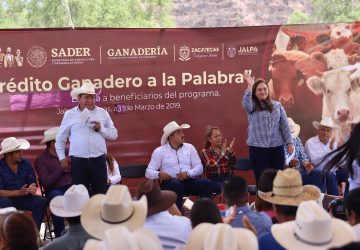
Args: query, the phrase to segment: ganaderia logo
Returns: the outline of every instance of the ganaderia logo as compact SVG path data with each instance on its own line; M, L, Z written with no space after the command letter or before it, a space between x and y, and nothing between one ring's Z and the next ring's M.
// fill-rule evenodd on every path
M42 47L38 46L34 46L30 48L27 53L27 61L30 66L37 68L44 66L47 60L47 56L46 52Z
M156 58L162 56L167 56L168 54L168 50L164 47L158 46L156 47L151 47L129 48L112 48L108 49L106 53L107 53L108 59L151 59Z
M184 45L180 47L179 48L179 55L178 59L182 61L187 61L191 59L199 59L212 58L216 58L220 56L220 48L216 46L212 47L191 47Z

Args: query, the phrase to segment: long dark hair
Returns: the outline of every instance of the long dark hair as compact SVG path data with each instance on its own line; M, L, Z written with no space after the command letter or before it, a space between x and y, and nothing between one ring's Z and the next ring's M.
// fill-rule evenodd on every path
M345 167L349 173L351 178L353 178L354 171L352 167L353 161L357 159L360 163L360 123L358 123L352 131L348 140L341 146L335 150L327 154L322 160L328 159L328 156L332 158L325 164L324 169L324 175L330 171L334 166L340 165L345 163Z
M251 113L258 111L266 110L270 112L272 112L273 108L273 104L270 99L269 94L265 100L261 101L256 97L256 90L257 86L261 83L263 83L269 88L268 84L264 79L260 78L259 78L255 80L255 81L252 88L252 99L254 104L253 109Z
M108 154L106 154L106 161L108 165L109 171L112 175L114 171L114 157Z

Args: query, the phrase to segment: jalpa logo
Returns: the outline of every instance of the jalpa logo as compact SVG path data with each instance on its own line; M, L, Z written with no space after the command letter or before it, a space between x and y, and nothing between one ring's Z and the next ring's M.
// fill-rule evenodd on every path
M227 55L231 58L235 57L236 55L236 48L234 47L231 47L227 48Z
M179 60L184 61L188 61L190 58L190 48L187 46L181 46L179 49Z

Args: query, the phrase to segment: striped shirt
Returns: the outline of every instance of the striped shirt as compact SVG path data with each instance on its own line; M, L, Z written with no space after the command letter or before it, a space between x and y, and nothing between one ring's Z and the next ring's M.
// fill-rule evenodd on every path
M295 153L294 157L292 158L299 160L299 163L294 168L300 171L301 171L305 169L304 166L309 163L310 163L310 158L306 153L302 144L302 142L300 138L298 137L294 137L296 138L293 138ZM287 151L287 145L284 145L286 157L289 157L289 155Z
M246 90L244 94L242 103L245 110L248 114L248 135L247 144L250 146L260 147L264 148L277 147L286 144L292 144L293 142L290 129L288 124L286 112L280 103L272 100L273 106L272 112L265 110L261 110L252 112L254 107L251 95L251 91Z
M225 174L229 174L231 170L229 168L236 164L236 158L234 152L230 153L228 150L224 154L218 153L210 147L211 148L205 149L203 149L200 156L202 163L204 167L206 177L219 176L217 175Z

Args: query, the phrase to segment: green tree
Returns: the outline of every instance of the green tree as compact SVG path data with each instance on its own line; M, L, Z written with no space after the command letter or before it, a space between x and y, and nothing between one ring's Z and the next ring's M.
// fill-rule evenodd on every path
M119 27L147 28L158 27L174 27L174 22L171 18L171 0L76 0L3 0L0 4L0 16L5 18L0 18L0 28L31 28L38 27L42 28L51 27Z
M360 6L358 3L356 4L351 0L311 0L313 10L311 14L307 14L302 12L296 11L288 18L288 24L311 23L323 23L346 22L352 22L360 19Z

